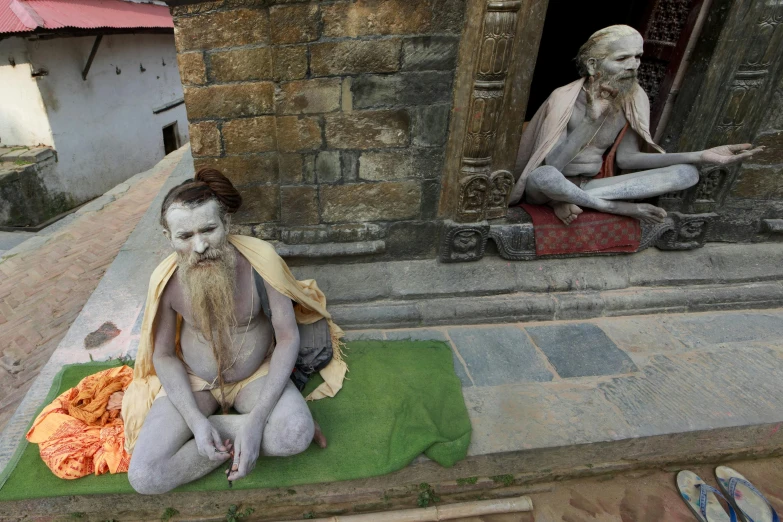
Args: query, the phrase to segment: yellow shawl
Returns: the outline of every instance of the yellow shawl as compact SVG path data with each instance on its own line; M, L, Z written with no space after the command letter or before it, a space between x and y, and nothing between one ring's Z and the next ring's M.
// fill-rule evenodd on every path
M334 358L320 373L325 382L307 396L308 401L334 396L341 388L348 366L343 362L339 340L344 333L332 320L326 309L326 299L314 280L297 281L285 263L270 244L262 240L246 236L231 235L228 239L259 273L263 279L278 291L295 301L294 309L298 323L307 325L326 317L330 327L334 350ZM125 392L122 407L122 415L124 422L126 450L131 453L143 423L155 397L161 389L161 384L155 373L152 358L154 347L154 323L160 299L167 284L177 267L176 254L171 254L151 274L141 331L141 337L135 365L133 380Z

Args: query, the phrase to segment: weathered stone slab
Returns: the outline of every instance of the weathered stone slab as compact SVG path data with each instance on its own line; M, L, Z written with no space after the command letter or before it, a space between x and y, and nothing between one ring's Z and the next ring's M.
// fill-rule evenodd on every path
M276 185L261 185L259 186L249 187L239 190L243 200L243 204L239 211L232 217L232 222L237 224L256 223L280 220L280 187Z
M277 147L275 116L262 116L254 118L241 119L225 122L222 127L222 133L225 145L226 154L238 154L274 151Z
M293 152L320 149L322 142L321 127L318 118L314 117L292 116L278 116L276 119L278 150L282 152Z
M276 113L281 114L308 114L332 112L340 109L342 92L341 87L341 78L321 78L317 79L290 82L282 84L276 94Z
M442 104L411 109L412 123L412 144L421 147L439 147L445 144L447 135L451 108L451 104Z
M388 108L403 107L414 105L427 105L450 102L452 95L453 72L429 71L431 72L418 72L400 73L393 75L365 75L352 79L353 108L358 109Z
M525 327L535 344L543 351L559 375L564 378L623 374L639 371L628 355L617 347L598 326L588 323L578 323L574 324L561 324L549 326Z
M217 83L225 82L259 80L270 80L274 78L271 49L267 46L262 48L240 49L209 53L210 65L210 78Z
M610 441L634 436L632 430L599 391L589 386L582 386L564 382L516 384L496 387L462 388L473 428L470 454L501 454L513 451L515 447L532 448L554 447L598 441Z
M610 319L599 319L595 321L596 325L603 330L616 345L627 353L645 355L682 352L688 349L683 343L672 336L657 317L622 317Z
M199 52L192 52L190 53L179 53L177 57L181 81L185 85L201 85L205 84L207 80L206 75L206 68L204 60L203 53Z
M295 184L300 184L303 180L303 156L300 154L285 154L281 153L279 156L280 180L282 184L286 185Z
M448 338L444 332L440 330L426 329L399 329L395 330L388 330L385 332L387 340L410 340L414 341L433 340L448 342Z
M274 79L277 81L285 81L305 78L308 67L307 46L303 45L299 46L295 46L273 47L272 52Z
M195 158L194 165L196 170L206 166L219 170L237 186L252 184L277 183L279 179L278 168L278 155L272 152L260 154L250 154L238 156L228 156L217 158Z
M383 330L359 330L357 331L350 331L346 332L343 341L347 342L354 341L382 340L385 339Z
M217 122L210 121L191 123L189 127L189 133L192 152L194 156L220 156L222 149L221 140Z
M320 190L321 209L323 221L327 223L389 220L408 219L416 217L420 211L421 188L419 183L411 181L403 182L390 182L367 184L359 184L328 186L322 186Z
M212 49L247 45L257 43L268 43L270 30L269 19L267 11L258 9L236 9L236 10L212 12L188 17L176 17L174 21L176 47L179 52L200 49Z
M408 144L410 121L408 113L404 111L355 111L347 113L326 114L325 118L326 122L325 132L327 145L331 148L348 149L361 149L403 147Z
M222 119L271 114L274 110L274 85L270 82L249 83L222 85L214 85L203 87L185 87L185 98L189 120L210 119Z
M773 166L755 166L747 165L742 168L739 177L731 189L731 195L740 198L749 198L767 200L778 200L783 199L783 178L780 174L780 168Z
M421 36L405 39L403 43L402 71L439 70L455 70L459 45L459 38L454 36Z
M514 326L482 327L481 328L463 327L448 328L448 333L457 350L464 360L469 374L476 386L497 386L507 384L525 382L542 382L551 381L553 376L523 330Z
M328 183L333 183L337 182L341 179L342 173L340 156L340 152L336 151L322 151L315 157L315 172L317 180L319 184Z
M621 412L630 426L636 430L639 436L662 433L676 433L696 426L713 429L768 423L774 419L779 419L783 406L783 397L780 393L781 358L779 353L765 348L739 346L732 350L713 352L707 351L677 355L657 356L642 368L643 374L619 377L597 386Z
M662 318L661 323L665 329L690 349L701 349L707 346L726 343L746 343L760 341L780 341L783 337L783 315L776 313L724 313L705 316L687 316Z
M316 41L319 37L320 13L318 4L307 4L276 6L271 6L270 11L271 41L275 44L289 44Z
M282 224L289 226L306 225L311 225L319 223L319 214L317 192L317 188L308 186L301 186L297 187L281 187L281 216Z
M323 11L324 36L333 37L354 37L372 35L410 34L423 33L428 31L434 16L429 0L422 0L414 2L407 0L388 0L381 2L370 0L360 0L354 3L342 2L324 6Z
M364 41L356 40L337 42L316 43L310 46L311 59L310 68L313 76L333 76L350 74L373 73L386 73L398 71L400 64L401 40L397 39L379 40Z
M374 181L395 180L413 178L438 178L443 168L443 151L431 151L405 150L403 151L364 152L359 159L359 168L358 175L360 179Z

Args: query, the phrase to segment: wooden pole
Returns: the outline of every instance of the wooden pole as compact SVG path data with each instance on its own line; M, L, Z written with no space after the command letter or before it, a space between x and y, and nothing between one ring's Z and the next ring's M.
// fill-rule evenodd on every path
M430 507L426 508L374 513L339 516L317 519L313 522L436 522L466 517L523 512L529 512L533 510L532 500L526 496L513 498L479 501Z

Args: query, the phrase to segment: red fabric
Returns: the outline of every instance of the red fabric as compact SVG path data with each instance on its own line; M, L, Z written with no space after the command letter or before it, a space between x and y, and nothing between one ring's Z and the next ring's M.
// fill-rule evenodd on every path
M614 176L615 166L615 160L618 147L630 126L627 122L617 137L612 147L603 157L603 163L599 172L593 179L598 179L605 178Z
M586 208L568 227L556 216L553 209L547 205L538 205L522 204L521 206L531 217L533 221L537 256L585 253L633 253L640 247L641 229L639 221L633 218L604 213Z
M142 4L119 0L0 0L0 33L28 32L36 29L35 23L43 22L43 28L54 29L68 27L89 29L98 28L173 28L173 22L168 7L150 4ZM22 13L23 19L17 14Z

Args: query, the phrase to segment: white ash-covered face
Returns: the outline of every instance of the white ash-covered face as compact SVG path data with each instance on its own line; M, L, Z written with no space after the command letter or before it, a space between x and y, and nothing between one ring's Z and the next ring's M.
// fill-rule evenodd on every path
M223 254L227 239L228 232L222 216L222 209L216 200L210 200L205 203L192 208L181 204L172 204L166 212L166 221L168 228L164 233L181 259L187 259L194 265L217 259Z
M591 74L600 73L601 83L609 83L623 91L629 89L636 81L643 51L643 38L639 35L627 35L607 42L604 57L600 59L592 58L587 62Z

